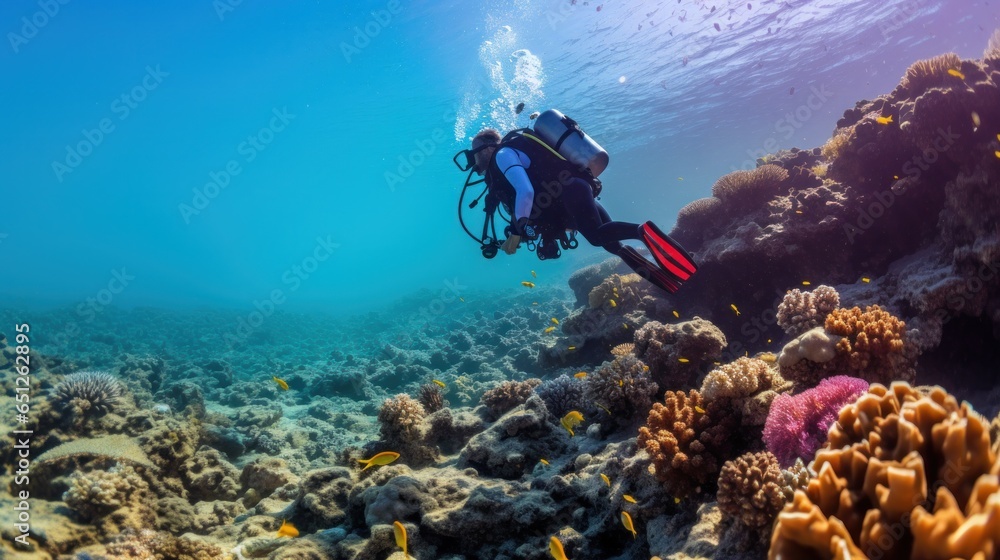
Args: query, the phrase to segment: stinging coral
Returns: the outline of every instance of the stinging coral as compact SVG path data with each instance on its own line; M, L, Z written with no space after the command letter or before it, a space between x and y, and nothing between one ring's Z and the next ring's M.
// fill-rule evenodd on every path
M787 292L777 309L777 322L789 335L796 337L813 328L824 324L826 317L835 309L839 308L840 300L838 292L831 286L821 285L812 291L802 291L795 289Z
M769 528L773 520L787 501L784 492L785 478L776 458L769 451L745 454L724 464L719 477L717 499L720 509L725 516L736 519L748 528L755 529Z
M418 401L406 394L399 394L394 397L385 400L378 414L378 420L380 424L380 432L382 439L388 442L408 442L419 436L420 424L426 415L424 408Z
M91 415L103 415L112 411L124 395L125 391L121 383L115 376L103 371L84 371L68 375L53 389L54 400L64 407L72 409L76 415L84 416Z
M776 164L766 164L751 170L738 170L723 176L712 186L712 195L728 206L736 204L759 204L767 201L781 193L782 185L789 177L789 172Z
M480 402L488 408L494 418L498 418L507 412L524 403L532 394L535 387L541 384L541 379L531 378L524 381L506 381L494 388L485 392L482 396Z

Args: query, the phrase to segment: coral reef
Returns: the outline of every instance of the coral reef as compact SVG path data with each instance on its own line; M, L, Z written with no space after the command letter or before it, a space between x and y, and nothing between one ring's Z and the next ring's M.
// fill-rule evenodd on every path
M584 379L585 390L587 400L596 404L603 409L602 415L609 414L608 423L626 426L631 425L649 410L658 391L658 386L651 378L648 367L634 356L626 355L617 358L601 367Z
M725 207L758 205L769 200L780 193L784 183L789 177L788 172L780 166L772 164L765 164L750 171L740 170L732 172L718 179L711 189L713 197L719 199Z
M639 429L637 445L651 456L657 479L662 482L667 493L671 496L682 499L693 493L700 493L711 483L715 483L722 464L728 457L733 446L730 440L737 427L738 420L721 406L712 402L706 402L697 391L692 390L688 393L667 391L663 403L655 403L649 413L647 424Z
M635 354L650 367L653 380L662 388L686 388L694 386L702 365L719 360L727 344L725 335L715 325L699 317L676 324L664 324L654 321L648 322L635 332Z
M593 308L600 308L613 299L617 304L623 301L638 299L641 297L640 288L643 281L638 274L631 273L626 275L613 274L606 278L598 285L592 289L588 295L588 305Z
M485 405L494 418L498 418L510 410L523 403L533 394L535 388L541 384L541 379L532 378L524 381L507 381L484 393L481 398L481 404Z
M543 401L550 413L557 418L561 418L571 410L578 410L582 411L592 408L586 398L586 380L582 380L564 374L552 379L545 381L534 390Z
M858 307L847 309L836 309L827 316L825 326L827 332L840 337L836 345L838 355L846 359L846 372L874 383L886 383L896 380L912 381L915 375L912 352L907 352L905 346L905 323L874 304L862 310Z
M217 560L225 556L222 550L213 545L187 538L179 538L163 532L158 532L148 529L125 531L107 546L107 552L111 560L141 559L146 560Z
M818 386L796 395L779 394L772 403L763 431L763 439L768 449L785 466L790 466L798 459L811 460L816 451L826 440L827 431L836 420L842 407L853 402L860 395L868 390L869 385L865 380L844 376L835 376L821 381Z
M777 310L777 321L787 334L796 337L813 328L824 325L826 318L831 312L839 307L840 301L838 292L830 286L821 285L813 290L803 292L797 289L790 290L784 297Z
M745 526L752 529L769 528L773 520L787 501L783 489L785 479L776 458L770 452L758 452L745 454L724 464L719 477L717 498L720 510L727 516L734 517Z
M63 496L63 501L73 510L86 520L93 521L134 502L140 503L149 499L149 487L130 465L116 464L107 470L97 470L86 473L75 472L70 478L70 487ZM153 519L146 517L145 522L152 523Z
M888 388L877 384L841 412L838 422L830 429L827 444L817 453L814 467L819 474L810 480L806 489L797 491L793 501L779 515L772 534L770 558L841 557L859 558L882 557L905 557L918 550L921 558L989 557L1000 547L1000 482L1000 460L991 448L986 421L964 404L960 405L939 386L923 393L900 381Z

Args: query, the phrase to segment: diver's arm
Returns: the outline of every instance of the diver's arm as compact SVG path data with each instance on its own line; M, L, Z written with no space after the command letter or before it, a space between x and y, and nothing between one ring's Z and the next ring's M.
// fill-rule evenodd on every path
M521 218L530 218L533 202L534 190L520 157L515 150L508 148L501 148L496 155L496 164L515 190L516 196L513 210L512 223L517 223Z

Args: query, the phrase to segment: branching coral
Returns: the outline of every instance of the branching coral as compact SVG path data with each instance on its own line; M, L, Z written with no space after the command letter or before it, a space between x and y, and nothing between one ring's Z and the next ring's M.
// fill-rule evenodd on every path
M691 387L703 363L718 360L727 344L725 336L715 325L698 317L691 320L676 324L664 324L654 321L648 322L635 332L635 354L649 366L654 380L662 387Z
M781 193L782 185L789 177L788 171L777 165L771 164L766 164L751 170L741 170L735 171L721 177L712 187L712 195L726 205L730 206L737 204L741 205L762 203Z
M828 429L837 419L840 409L853 401L868 389L868 383L863 380L844 376L836 376L822 380L818 386L793 396L784 394L774 398L764 429L763 438L768 450L778 458L782 465L792 465L798 457L810 461L818 448L825 442Z
M380 432L382 439L388 442L405 442L410 441L419 436L419 430L420 424L426 415L424 408L418 401L405 394L399 394L394 397L385 400L382 405L378 414L378 420L380 424Z
M449 405L444 398L443 392L439 386L435 384L425 384L420 387L418 395L418 400L428 414L433 413Z
M595 371L584 380L587 399L599 405L610 412L612 421L621 425L630 425L635 417L648 411L658 390L657 384L652 380L646 365L631 354L619 357Z
M119 380L111 374L100 371L83 371L66 376L53 390L54 400L66 408L72 410L75 416L100 415L106 414L113 410L125 393L125 389Z
M727 516L736 518L744 525L753 529L769 528L772 521L787 501L783 489L785 479L776 458L770 452L758 452L745 454L724 464L719 477L717 498L720 510Z
M778 517L771 539L770 558L921 558L928 560L958 558L993 558L1000 550L1000 458L991 448L986 421L964 404L936 386L924 394L904 383L894 383L888 388L875 384L853 404L843 408L836 424L830 429L826 447L817 453L814 465L818 473Z
M723 461L727 459L731 445L730 439L737 426L737 419L717 403L706 403L698 391L692 390L688 393L667 391L663 403L656 403L649 413L647 425L640 428L637 443L639 449L645 449L651 457L657 479L661 481L669 494L677 498L682 498L702 490L704 485L715 482Z
M548 410L555 418L561 418L571 410L583 410L588 407L585 397L585 381L564 374L554 379L543 382L535 391L545 403Z
M907 90L909 98L916 98L929 89L940 83L948 74L948 69L958 69L961 65L961 59L955 53L948 53L927 59L914 62L906 71L899 86Z
M811 329L824 324L826 318L833 310L838 308L840 301L838 292L831 286L822 285L811 291L803 292L797 289L787 292L777 310L777 322L789 335L796 337Z
M841 337L836 346L838 355L846 360L847 372L872 382L887 383L897 380L911 381L915 373L912 355L905 349L905 323L876 305L871 305L863 311L858 307L847 309L836 309L827 316L825 326L827 332Z
M541 379L532 378L524 381L507 381L488 391L483 394L480 402L488 408L494 418L498 418L507 412L526 401L532 394L535 388L541 384Z

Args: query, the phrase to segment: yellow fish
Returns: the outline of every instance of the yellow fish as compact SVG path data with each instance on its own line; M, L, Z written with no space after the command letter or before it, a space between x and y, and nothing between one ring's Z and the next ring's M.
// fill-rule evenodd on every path
M672 312L675 317L675 318L679 318L679 314L678 311L675 310Z
M619 379L618 382L619 386L622 387L623 387L624 384L622 379Z
M539 305L538 302L532 302L532 305L536 306Z
M894 180L898 180L899 178L899 176L898 175L894 175L893 178Z
M537 278L537 275L535 271L533 270L530 271L530 272L533 278Z
M613 308L617 306L617 305L614 299L610 299L609 302L610 306Z
M611 487L611 482L609 478L606 474L602 473L600 473L600 475L602 479L609 488Z
M555 560L568 560L561 542L555 535L550 538L549 552Z
M558 319L553 317L550 320L553 324L558 325L559 323Z
M546 466L549 466L550 464L546 459L542 458L540 458L539 462Z
M796 210L795 213L797 214L801 214L804 213L800 210Z
M701 407L696 405L694 408L695 408L695 411L701 414L704 414L706 411Z
M398 521L394 521L393 528L396 544L403 550L404 558L408 558L407 545L407 535L405 527Z
M679 504L681 502L680 498L676 497L674 499L675 504Z
M948 69L947 73L952 76L960 79L963 80L965 79L965 75L963 73L956 69Z
M864 277L861 279L863 283L870 283L870 278L866 277Z
M691 360L682 357L677 360L681 363L687 363Z
M980 116L979 116L977 112L973 111L971 114L971 116L974 126L974 132L980 126L981 122Z
M286 520L283 520L281 525L276 534L276 538L285 537L293 538L299 536L299 532L294 525L290 523Z
M275 376L272 376L272 378L278 385L281 389L285 391L289 390L289 386L287 382L282 379Z
M446 388L446 384L442 381L435 379L433 379L432 382L442 388Z
M997 158L1000 158L1000 150L998 150L994 152L994 153Z
M567 349L567 350L572 351L576 349L576 346L569 346Z
M358 459L359 463L367 465L362 470L362 472L373 466L382 466L390 464L400 456L398 452L384 451L386 452L381 452L368 459Z
M583 371L581 371L573 375L575 378L582 379L586 377L587 375L587 373Z
M555 331L555 327L553 326L551 326L544 329L544 333L546 333L547 334L552 332Z
M811 282L809 281L802 281L802 285L807 286L811 285Z
M893 122L893 118L892 115L890 115L886 117L880 116L875 119L877 123L883 125L887 125Z
M573 410L566 414L561 420L561 424L568 432L571 437L575 436L573 429L585 419L579 411Z
M521 285L526 287L529 288L534 288L535 286L535 284L531 282L527 281L523 281L522 280Z
M464 303L465 301L463 297L459 297L459 300Z
M623 499L628 502L631 503L637 503L636 499L632 496L628 494L623 494Z
M612 412L606 407L600 404L601 403L594 402L594 404L606 412L608 415L613 416Z
M775 363L777 360L777 356L772 353L768 353L761 355L760 359L768 363Z
M677 179L677 180L682 181L684 180L684 178L679 176Z
M629 328L627 323L623 323L623 328L627 330Z
M730 306L731 308L736 314L738 316L741 314L736 305L735 304L731 304Z
M772 339L768 338L767 340L767 344L771 344L772 343Z
M636 531L634 527L632 519L629 513L623 510L621 513L621 519L622 523L626 529L632 533L634 540L636 537Z

